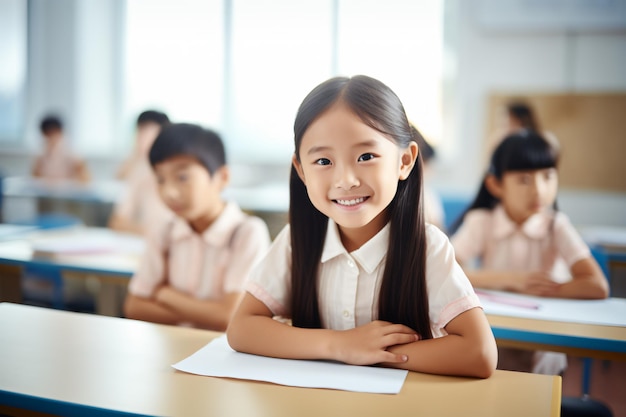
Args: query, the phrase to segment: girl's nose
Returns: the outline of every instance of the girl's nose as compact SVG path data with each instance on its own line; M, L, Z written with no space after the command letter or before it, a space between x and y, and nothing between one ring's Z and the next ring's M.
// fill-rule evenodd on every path
M537 194L541 193L545 188L546 187L546 183L544 179L539 175L535 175L533 180L532 183L532 188L534 193Z
M349 190L360 185L359 181L353 170L348 167L342 168L337 168L336 172L335 187L340 188L345 190Z

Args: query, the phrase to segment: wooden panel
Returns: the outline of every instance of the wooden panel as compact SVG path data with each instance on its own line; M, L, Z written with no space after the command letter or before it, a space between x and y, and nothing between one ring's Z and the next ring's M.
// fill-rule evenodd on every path
M562 157L559 169L561 186L571 189L591 189L621 192L626 192L626 93L570 94L518 94L496 93L489 96L484 151L485 161L492 146L490 134L494 129L506 103L513 100L523 100L532 106L542 129L554 133L561 143Z

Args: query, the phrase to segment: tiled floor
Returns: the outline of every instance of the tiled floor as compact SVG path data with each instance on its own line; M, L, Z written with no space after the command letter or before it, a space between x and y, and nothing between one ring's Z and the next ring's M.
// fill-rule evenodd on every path
M602 401L611 408L614 417L626 417L626 362L594 360L592 365L591 384L589 393L591 398ZM568 357L568 367L563 376L563 383L562 390L563 396L581 396L583 359L572 357Z

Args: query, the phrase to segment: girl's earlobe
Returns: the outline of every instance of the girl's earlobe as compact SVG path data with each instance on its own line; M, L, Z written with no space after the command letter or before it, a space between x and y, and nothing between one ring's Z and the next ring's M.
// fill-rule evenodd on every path
M500 180L499 180L493 175L492 174L488 174L485 178L485 186L487 190L490 193L495 197L499 199L501 198L502 192L502 186Z
M295 154L292 157L292 164L296 172L302 181L305 185L306 187L306 183L304 174L301 163L298 160Z
M419 152L418 146L416 142L411 142L407 148L402 151L401 158L400 172L399 179L402 180L406 180L412 171L417 160Z

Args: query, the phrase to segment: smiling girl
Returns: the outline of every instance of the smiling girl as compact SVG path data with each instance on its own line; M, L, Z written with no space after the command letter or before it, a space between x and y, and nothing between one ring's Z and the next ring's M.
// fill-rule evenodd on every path
M276 238L267 256L252 272L247 291L227 330L229 344L238 351L283 358L332 360L361 365L379 364L430 373L487 377L492 374L497 360L495 342L487 321L469 281L455 260L451 244L438 228L424 223L422 205L422 165L419 151L400 100L386 85L367 76L337 77L320 84L305 98L298 111L294 125L295 147L291 170L289 223ZM273 319L275 315L291 319L291 324Z

